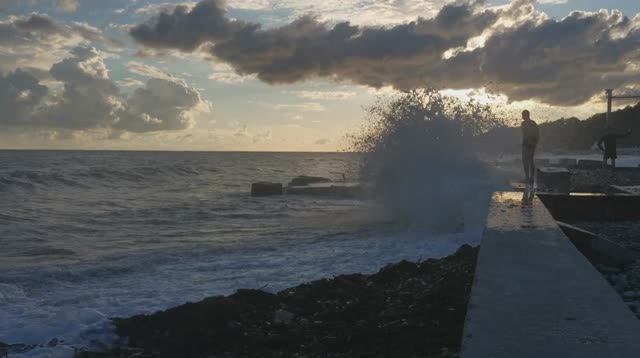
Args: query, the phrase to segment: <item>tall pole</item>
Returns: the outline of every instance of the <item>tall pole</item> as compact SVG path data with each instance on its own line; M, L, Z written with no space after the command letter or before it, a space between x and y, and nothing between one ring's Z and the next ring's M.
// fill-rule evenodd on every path
M607 101L607 105L606 122L606 126L609 127L610 123L610 118L612 109L613 89L606 89Z

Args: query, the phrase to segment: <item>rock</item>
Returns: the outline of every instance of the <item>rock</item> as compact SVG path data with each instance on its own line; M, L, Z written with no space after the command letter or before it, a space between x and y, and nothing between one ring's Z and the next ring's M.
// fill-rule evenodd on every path
M284 191L282 183L259 182L257 183L253 183L251 187L251 196L265 196L282 195Z
M57 346L59 342L57 338L54 338L50 340L47 345L49 347L53 347Z
M322 177L310 176L301 175L301 176L296 177L289 182L289 186L304 186L312 184L327 183L333 182L331 181L333 180L326 178Z
M276 323L288 324L293 320L294 316L294 314L285 310L280 309L276 311L275 310L273 321Z

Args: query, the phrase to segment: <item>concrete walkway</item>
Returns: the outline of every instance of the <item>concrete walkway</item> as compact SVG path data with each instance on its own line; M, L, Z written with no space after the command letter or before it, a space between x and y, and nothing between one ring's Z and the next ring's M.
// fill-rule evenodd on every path
M523 193L495 193L489 211L486 230L483 236L465 328L462 351L462 358L572 358L604 357L629 358L640 358L640 322L627 307L621 298L599 273L575 247L563 233L537 197L523 202Z

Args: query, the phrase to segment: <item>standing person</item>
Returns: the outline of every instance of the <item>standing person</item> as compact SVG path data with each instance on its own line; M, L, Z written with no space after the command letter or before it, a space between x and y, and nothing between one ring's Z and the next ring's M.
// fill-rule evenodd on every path
M522 118L523 120L521 124L522 134L522 159L525 173L526 187L527 189L531 189L534 185L535 171L535 166L534 157L536 148L539 141L539 129L537 124L530 117L530 113L527 109L522 112Z
M614 169L616 167L617 151L617 139L623 138L629 136L632 132L630 128L626 134L622 135L615 132L611 127L607 126L604 134L598 142L598 146L600 150L604 152L603 159L603 167L606 168L608 164L608 159L611 159L611 165Z

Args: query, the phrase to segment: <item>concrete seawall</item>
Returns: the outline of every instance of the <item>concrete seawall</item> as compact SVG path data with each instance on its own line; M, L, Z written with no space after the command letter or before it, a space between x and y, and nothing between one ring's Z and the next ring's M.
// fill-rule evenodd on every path
M494 194L487 219L487 226L483 235L466 322L461 356L465 358L561 358L609 357L632 358L640 357L640 323L624 303L622 299L598 272L566 237L539 199L527 197L521 193L501 192Z

